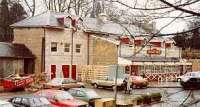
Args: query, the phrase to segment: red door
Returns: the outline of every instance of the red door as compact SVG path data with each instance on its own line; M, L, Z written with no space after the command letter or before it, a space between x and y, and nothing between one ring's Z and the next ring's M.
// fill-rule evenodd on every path
M52 79L56 77L56 65L51 65L51 79Z
M69 78L69 65L62 65L62 69L64 78Z
M76 65L72 65L72 79L76 80Z

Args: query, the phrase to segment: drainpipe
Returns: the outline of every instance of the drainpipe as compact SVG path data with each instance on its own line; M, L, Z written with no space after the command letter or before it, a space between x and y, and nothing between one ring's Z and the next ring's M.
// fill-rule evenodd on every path
M73 46L74 42L73 44L74 40L73 42L74 37L73 39L74 35L74 32L72 28L71 41L71 59L70 68L69 75L70 73L69 78L72 78L72 72L73 58Z
M44 36L42 38L42 58L41 62L42 66L41 69L42 67L41 71L42 72L40 73L45 72L45 46L46 48L45 44L45 40L46 30L44 26L43 30L44 28Z
M88 32L88 34L87 37L88 35L87 40L88 38L87 43L87 48L88 46L87 55L87 65L91 64L90 63L89 59L90 61L90 48L89 44L90 36Z

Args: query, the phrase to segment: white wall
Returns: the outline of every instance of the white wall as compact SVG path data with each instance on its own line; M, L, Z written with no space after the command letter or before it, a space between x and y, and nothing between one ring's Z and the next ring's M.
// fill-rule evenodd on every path
M57 77L63 77L62 70L62 65L70 65L71 63L71 47L70 48L70 52L64 52L64 43L70 43L70 47L71 45L71 38L72 34L70 29L59 30L53 29L48 29L46 30L45 41L45 70L48 74L50 77L51 69L51 65L56 65L56 73ZM84 32L80 31L78 31L78 32L74 34L73 53L73 64L76 65L86 65L87 63L87 49L88 51L87 44L87 36ZM57 42L57 52L51 52L51 42ZM76 53L76 44L81 44L81 53Z

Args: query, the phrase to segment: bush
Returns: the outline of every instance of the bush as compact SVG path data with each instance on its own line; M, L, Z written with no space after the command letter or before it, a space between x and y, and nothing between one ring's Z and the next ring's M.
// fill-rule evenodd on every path
M137 96L139 97L135 97L137 98L135 99L137 104L138 105L142 104L144 100L142 96Z
M152 93L151 96L152 101L160 101L162 96L161 93Z

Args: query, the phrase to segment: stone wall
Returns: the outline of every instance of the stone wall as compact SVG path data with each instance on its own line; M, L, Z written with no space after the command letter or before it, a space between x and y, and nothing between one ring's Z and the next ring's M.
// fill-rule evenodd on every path
M192 71L200 71L200 59L189 59L188 61L192 63Z
M70 65L71 63L71 54L72 42L71 44L72 34L71 29L66 29L62 30L56 29L46 29L45 42L45 69L49 76L51 72L51 65L56 65L56 76L59 77L63 77L62 66L63 65ZM82 31L77 31L73 36L73 65L87 65L88 55L88 51L87 41L88 39L86 34ZM51 42L56 42L57 44L57 52L51 52ZM66 43L70 44L70 51L68 52L64 52L64 44ZM79 53L76 52L76 44L81 44L81 52Z
M44 29L42 28L14 28L14 43L19 43L23 44L32 51L32 53L36 56L35 63L35 68L34 73L35 71L36 75L39 75L42 71L41 67L42 51L42 38L44 35Z
M100 38L90 38L90 64L95 65L112 65L117 64L118 54L117 56L118 52L117 47L116 45L105 40L101 40Z

